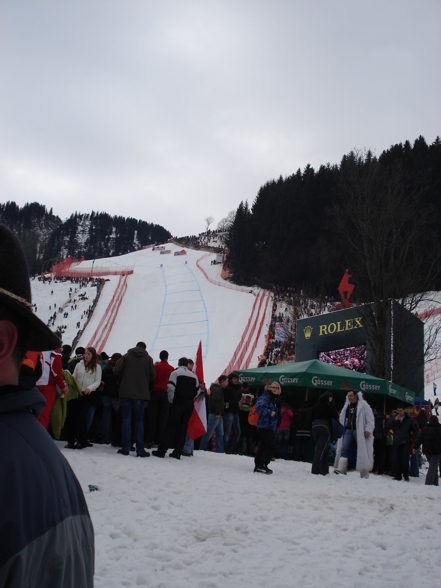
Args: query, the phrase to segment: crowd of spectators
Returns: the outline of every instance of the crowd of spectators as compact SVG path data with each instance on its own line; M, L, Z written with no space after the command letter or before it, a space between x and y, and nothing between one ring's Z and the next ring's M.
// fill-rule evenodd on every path
M51 288L50 297L54 295L53 284L70 283L67 299L61 304L59 300L48 305L48 310L53 313L48 317L44 319L47 325L53 329L60 337L64 336L66 332L70 330L68 325L60 321L69 317L69 312L74 315L75 321L71 319L70 326L75 325L75 334L69 335L73 337L72 346L75 347L93 313L99 298L105 280L103 278L85 277L73 277L65 276L59 277L47 274L33 277L32 280L35 280L45 285L44 287ZM96 287L96 293L87 308L84 308L84 303L89 300L90 294L90 287ZM37 306L33 305L35 313L37 310Z
M176 244L192 248L198 250L204 250L216 253L222 253L224 250L224 238L225 232L220 230L209 230L206 232L200 233L198 236L194 235L183 237L173 239Z
M352 347L333 351L323 352L319 354L319 360L334 365L362 373L366 373L366 348L365 344L360 346Z

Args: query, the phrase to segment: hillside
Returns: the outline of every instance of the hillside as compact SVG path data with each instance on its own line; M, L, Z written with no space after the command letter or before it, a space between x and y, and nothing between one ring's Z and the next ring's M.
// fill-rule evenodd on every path
M110 215L93 211L89 214L80 214L76 212L63 222L60 218L54 215L52 209L48 211L45 206L37 203L27 204L20 208L13 202L0 205L0 222L12 229L22 243L31 274L39 273L49 268L55 259L70 256L77 258L94 259L100 257L118 256L128 252L138 250L152 243L166 242L172 234L162 226L136 219Z

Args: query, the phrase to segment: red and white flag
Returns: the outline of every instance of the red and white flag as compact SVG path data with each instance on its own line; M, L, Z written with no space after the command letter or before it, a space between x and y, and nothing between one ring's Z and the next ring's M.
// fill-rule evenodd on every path
M207 422L206 411L205 394L202 394L201 397L196 400L193 412L188 424L187 432L190 438L194 440L206 433L207 429ZM200 385L204 385L204 378L202 354L202 345L200 340L197 352L194 368L194 372L198 378Z

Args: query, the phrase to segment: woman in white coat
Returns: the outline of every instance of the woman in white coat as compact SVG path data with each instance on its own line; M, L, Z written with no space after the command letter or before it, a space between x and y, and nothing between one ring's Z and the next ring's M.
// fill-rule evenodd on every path
M102 378L101 367L98 362L97 354L95 348L91 347L87 347L84 352L83 359L75 367L73 375L81 388L82 394L78 399L72 400L68 403L68 409L67 418L70 420L66 423L67 431L67 437L68 443L66 448L77 449L83 449L92 446L87 439L87 414L90 407L90 394L100 386ZM78 441L75 445L75 439Z
M342 438L338 440L336 451L336 457L334 467L334 472L339 473L346 474L348 467L348 454L352 444L356 444L357 449L356 470L359 471L362 478L369 478L369 472L373 466L373 432L375 425L375 421L372 410L368 403L363 400L361 391L358 395L355 390L348 392L345 404L340 414L340 422L344 427L344 433Z

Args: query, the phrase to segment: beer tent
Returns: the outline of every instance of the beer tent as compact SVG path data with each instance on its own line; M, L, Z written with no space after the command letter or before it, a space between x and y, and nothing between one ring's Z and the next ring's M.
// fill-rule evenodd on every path
M349 390L355 390L359 392L363 392L364 398L368 401L376 403L382 399L386 408L386 399L392 399L413 405L415 396L413 392L386 380L358 372L353 371L316 360L288 363L244 370L235 370L240 382L247 382L250 387L264 386L272 381L278 381L286 394L290 396L289 392L293 393L298 401L316 401L324 390L333 390L336 401L341 401Z

